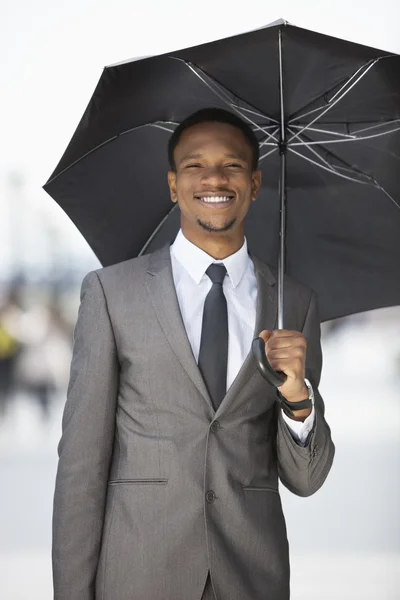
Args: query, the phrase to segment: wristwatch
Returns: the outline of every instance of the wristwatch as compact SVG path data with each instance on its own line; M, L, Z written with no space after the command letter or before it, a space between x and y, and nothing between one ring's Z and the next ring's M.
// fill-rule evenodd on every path
M278 388L276 389L278 397L278 401L280 404L283 411L289 416L294 416L293 411L308 409L314 407L314 394L312 386L308 379L305 378L304 381L308 390L308 398L298 402L290 402L280 393Z

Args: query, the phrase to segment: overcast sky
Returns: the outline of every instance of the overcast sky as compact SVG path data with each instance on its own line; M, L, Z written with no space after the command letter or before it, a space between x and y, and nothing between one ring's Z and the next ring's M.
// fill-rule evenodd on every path
M38 234L41 222L51 222L54 232L64 234L77 253L90 254L71 222L41 188L60 158L88 102L104 66L133 57L151 55L216 39L257 28L282 17L294 24L346 39L400 53L400 9L398 0L340 0L327 4L319 0L270 2L263 0L205 0L193 3L176 0L149 0L145 2L132 0L71 0L67 2L56 0L0 0L1 95L0 132L0 274L7 260L7 248L10 244L9 224L13 223L12 236L22 238L33 261L38 254L46 252L46 246L39 247ZM26 186L23 198L13 197L10 209L10 195L6 183L10 173L16 171L25 173Z

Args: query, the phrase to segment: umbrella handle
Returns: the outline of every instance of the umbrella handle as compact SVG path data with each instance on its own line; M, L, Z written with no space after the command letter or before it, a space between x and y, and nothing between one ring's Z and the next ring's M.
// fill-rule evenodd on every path
M287 377L285 373L276 371L272 368L267 359L265 352L265 343L263 339L258 337L253 340L252 345L252 349L253 355L257 363L258 368L262 376L271 384L276 387L280 386L286 381Z

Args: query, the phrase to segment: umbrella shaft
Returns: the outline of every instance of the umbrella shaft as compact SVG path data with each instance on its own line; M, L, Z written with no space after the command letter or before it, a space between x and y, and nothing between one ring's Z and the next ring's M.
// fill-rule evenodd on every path
M286 224L286 148L284 147L280 151L281 166L279 192L280 198L280 237L279 244L278 267L278 329L284 329L283 319L284 301L283 288L283 284L285 268L285 246Z

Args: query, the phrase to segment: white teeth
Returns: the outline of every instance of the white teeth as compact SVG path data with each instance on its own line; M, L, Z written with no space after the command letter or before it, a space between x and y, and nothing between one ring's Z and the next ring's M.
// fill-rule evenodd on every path
M227 202L231 199L228 197L220 197L217 196L213 197L203 197L202 196L201 201L208 203L220 203Z

